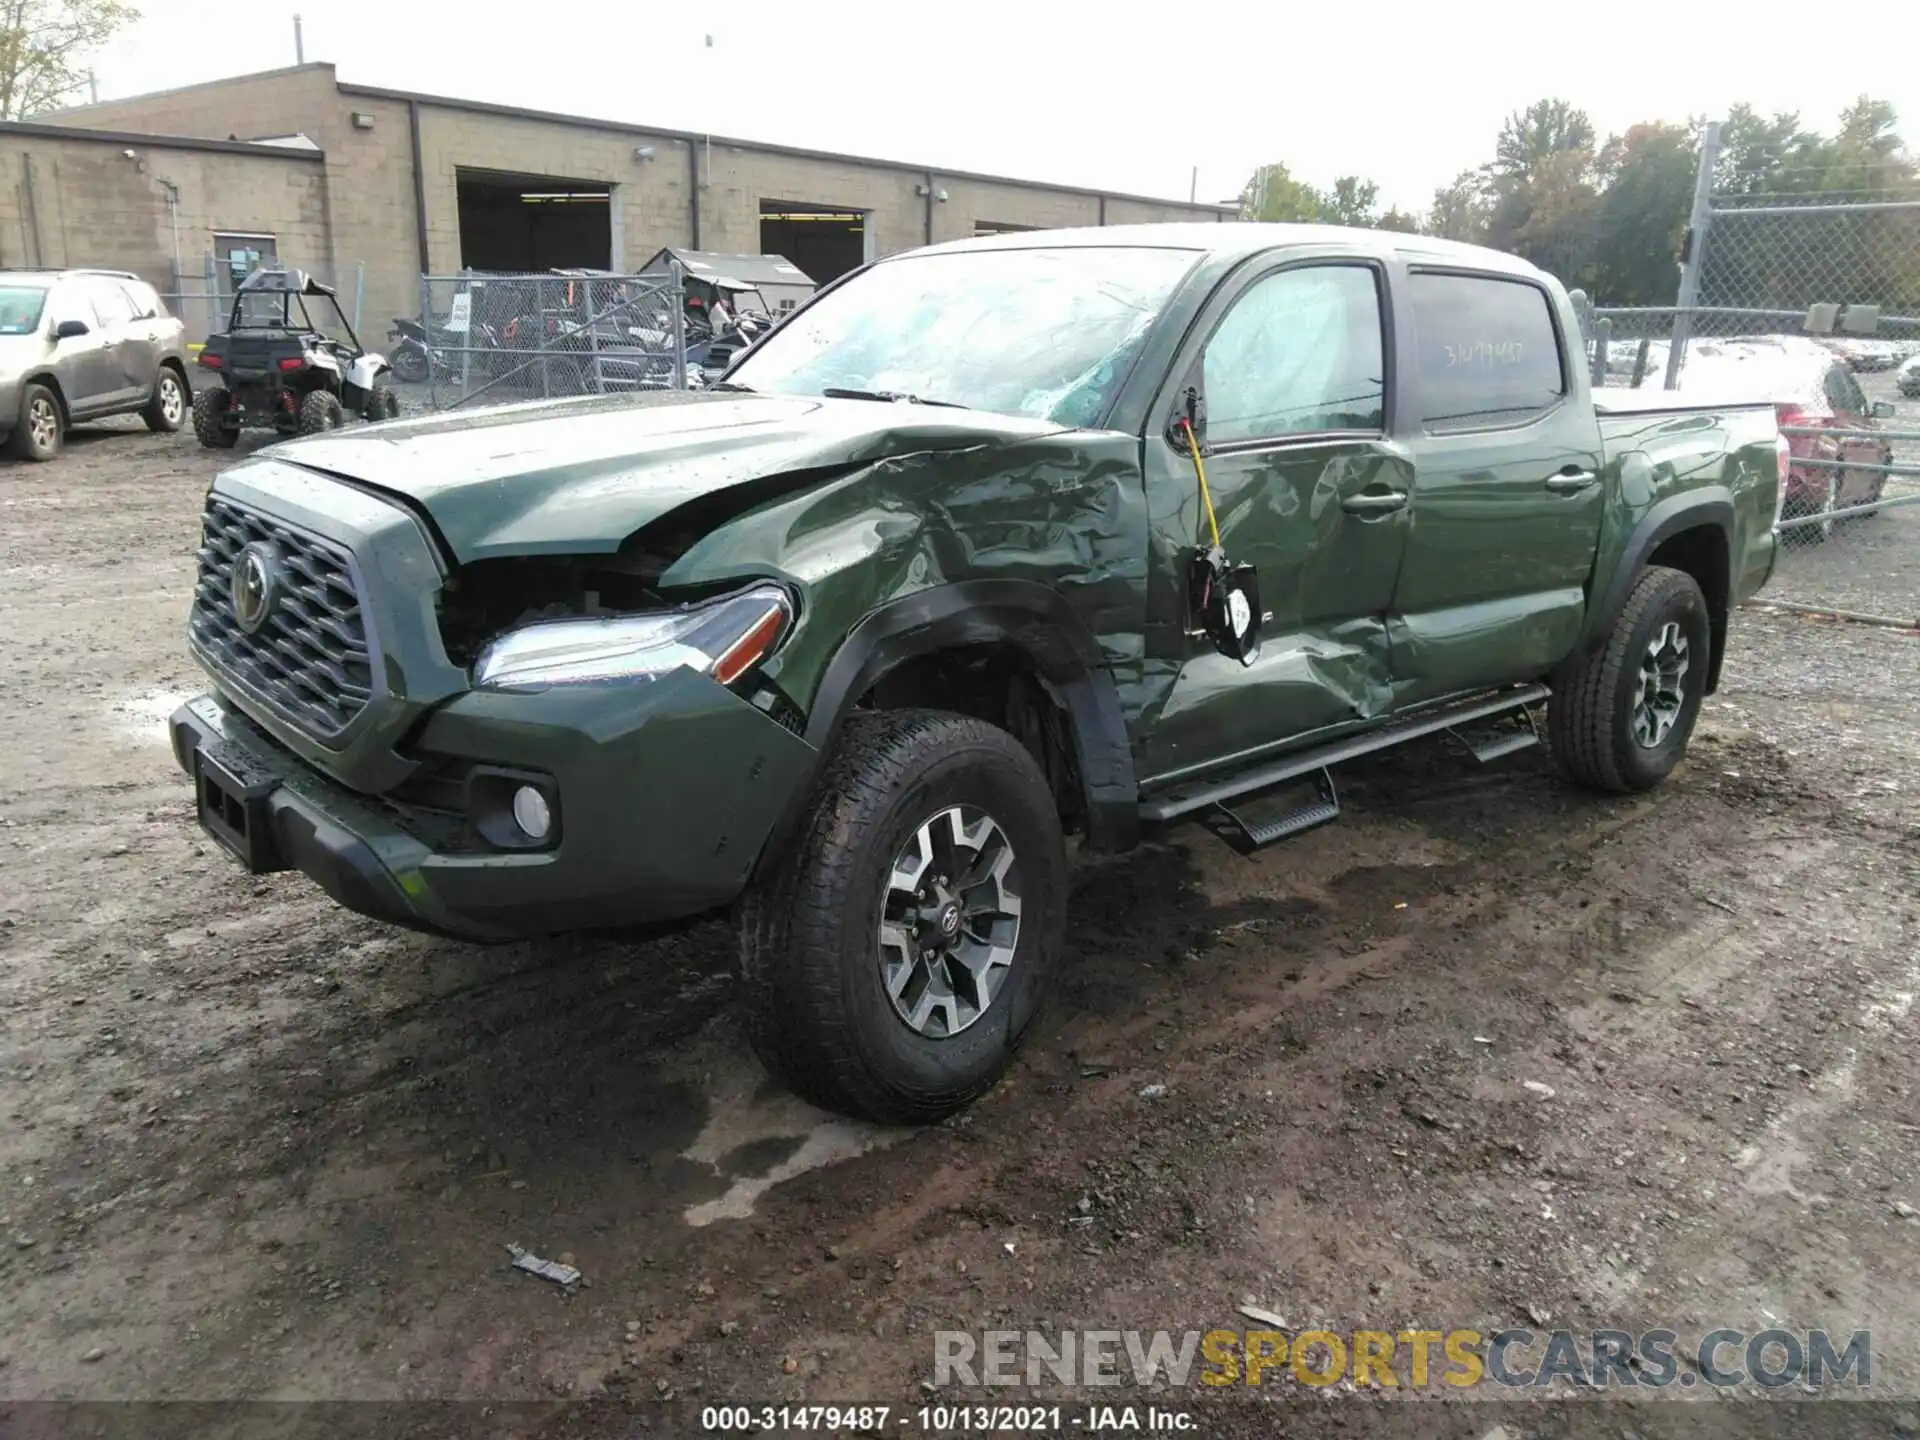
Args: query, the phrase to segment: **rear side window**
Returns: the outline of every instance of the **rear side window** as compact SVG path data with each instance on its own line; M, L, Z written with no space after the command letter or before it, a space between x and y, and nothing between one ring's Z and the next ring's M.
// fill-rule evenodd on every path
M164 318L166 312L156 292L152 287L141 282L127 282L123 287L133 306L136 319Z
M88 287L94 310L102 327L107 328L126 324L134 318L134 307L126 292L117 283L97 282Z
M1432 428L1467 429L1520 422L1554 405L1568 389L1561 353L1546 291L1529 283L1487 276L1415 273L1409 281L1422 421Z

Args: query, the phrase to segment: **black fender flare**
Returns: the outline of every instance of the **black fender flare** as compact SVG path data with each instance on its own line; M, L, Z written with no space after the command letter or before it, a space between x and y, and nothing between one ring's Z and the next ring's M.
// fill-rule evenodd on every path
M1084 623L1058 591L1030 580L977 579L941 585L894 600L869 613L849 632L822 674L803 737L818 752L814 771L763 851L763 857L784 847L850 711L877 679L911 659L962 646L1004 642L1021 651L1064 704L1086 808L1089 846L1114 852L1132 847L1139 830L1137 777L1117 687Z
M1651 507L1630 532L1620 558L1591 611L1580 654L1588 655L1606 642L1648 557L1666 540L1684 531L1709 527L1719 530L1725 547L1730 580L1735 547L1736 513L1733 496L1725 487L1717 485L1670 496ZM1714 645L1708 671L1707 692L1712 693L1717 687L1723 655L1727 618L1724 610L1711 618Z

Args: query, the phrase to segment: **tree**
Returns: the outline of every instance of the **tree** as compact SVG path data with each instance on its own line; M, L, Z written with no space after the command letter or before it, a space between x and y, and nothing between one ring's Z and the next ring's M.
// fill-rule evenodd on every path
M1425 228L1429 235L1479 245L1487 240L1492 216L1492 199L1485 172L1478 170L1461 171L1449 185L1436 190Z
M1322 195L1310 185L1294 179L1284 164L1276 163L1260 167L1242 192L1241 206L1243 218L1252 221L1283 222L1312 222L1321 219Z
M1497 138L1493 171L1497 181L1506 181L1518 189L1532 183L1542 167L1564 152L1593 152L1596 136L1588 115L1563 100L1550 98L1535 102L1524 110L1510 115Z
M1605 180L1594 218L1594 298L1603 305L1652 306L1673 303L1680 241L1688 219L1698 161L1698 146L1692 127L1672 124L1638 124L1606 142L1596 167Z
M56 108L77 94L87 78L83 62L122 27L138 19L138 12L122 0L0 0L0 119L17 120Z
M1389 209L1374 222L1374 227L1383 230L1411 234L1421 233L1422 228L1419 216L1393 208Z
M1336 178L1332 190L1321 195L1319 220L1324 223L1366 228L1375 225L1378 186L1357 176L1347 175Z

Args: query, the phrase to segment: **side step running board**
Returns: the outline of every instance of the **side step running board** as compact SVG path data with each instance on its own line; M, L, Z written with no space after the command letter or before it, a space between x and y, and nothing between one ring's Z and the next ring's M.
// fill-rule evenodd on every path
M1140 816L1145 822L1160 823L1204 810L1212 810L1237 797L1251 795L1347 761L1416 739L1538 704L1551 696L1548 685L1532 684L1415 713L1399 722L1283 757L1215 781L1177 786L1140 804ZM1526 733L1521 736L1504 736L1474 748L1476 756L1484 761L1537 742L1537 733ZM1338 813L1329 782L1322 801ZM1321 806L1310 806L1294 815L1317 812ZM1284 824L1293 817L1285 816L1269 824Z
M1206 819L1207 827L1232 848L1245 855L1338 818L1341 812L1331 773L1322 769L1317 778L1319 796L1317 800L1264 822L1250 822L1224 804L1214 804Z

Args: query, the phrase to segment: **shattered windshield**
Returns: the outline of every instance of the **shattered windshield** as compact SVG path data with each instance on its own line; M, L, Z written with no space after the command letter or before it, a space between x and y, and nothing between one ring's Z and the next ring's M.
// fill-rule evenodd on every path
M831 390L893 395L1080 426L1098 423L1168 297L1199 257L1189 250L1089 246L952 252L909 257L879 265L826 295L748 354L728 378L748 389L790 395L818 395Z

